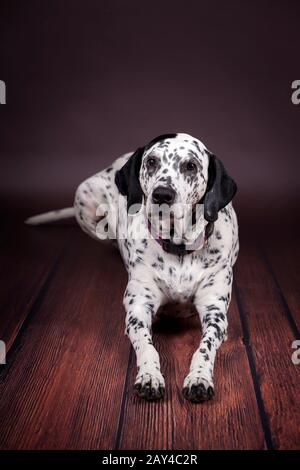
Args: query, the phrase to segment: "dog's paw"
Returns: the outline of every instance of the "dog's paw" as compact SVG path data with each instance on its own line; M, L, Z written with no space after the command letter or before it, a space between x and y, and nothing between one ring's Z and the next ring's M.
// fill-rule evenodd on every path
M136 381L134 386L135 392L138 396L150 401L159 399L163 398L165 390L165 383L164 379L162 375L159 371L155 372L147 372L139 372L137 376Z
M200 403L212 399L214 395L214 388L213 383L204 378L200 378L202 377L191 372L185 379L183 387L183 394L185 398L192 402L196 403Z

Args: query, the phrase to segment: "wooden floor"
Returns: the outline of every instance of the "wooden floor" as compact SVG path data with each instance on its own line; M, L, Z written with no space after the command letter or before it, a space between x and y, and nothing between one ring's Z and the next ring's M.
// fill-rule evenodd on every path
M113 247L97 244L74 226L31 228L23 226L21 221L1 233L0 289L1 293L0 338L8 345L7 364L0 367L0 449L293 449L300 448L300 366L292 363L293 341L300 338L299 252L297 239L291 237L283 242L257 244L251 237L242 238L241 251L235 271L234 292L229 314L229 337L220 350L216 360L215 375L216 396L212 402L198 405L187 402L180 391L192 354L199 342L200 328L197 316L184 320L162 320L155 325L154 340L160 354L163 372L166 378L166 395L164 400L156 403L147 403L134 395L135 361L128 339L124 336L124 317L122 298L126 282L126 273L118 253Z

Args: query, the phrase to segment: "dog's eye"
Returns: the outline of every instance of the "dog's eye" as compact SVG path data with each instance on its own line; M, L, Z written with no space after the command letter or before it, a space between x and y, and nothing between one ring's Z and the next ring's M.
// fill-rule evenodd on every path
M190 171L191 172L196 170L196 165L192 162L188 162L186 167L187 171Z
M154 157L150 157L148 158L146 163L148 168L150 169L154 169L156 166L157 162L155 158Z
M197 165L192 161L189 161L185 163L183 167L183 171L189 173L196 173L197 169Z

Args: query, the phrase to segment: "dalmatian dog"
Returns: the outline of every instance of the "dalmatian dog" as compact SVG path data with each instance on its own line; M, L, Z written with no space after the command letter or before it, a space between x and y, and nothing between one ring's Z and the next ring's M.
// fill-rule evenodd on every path
M151 330L153 320L161 306L168 303L181 303L192 302L199 316L202 327L202 339L192 358L189 371L183 383L183 396L193 402L203 402L214 397L213 370L217 350L226 338L227 324L227 312L230 302L233 276L232 272L239 250L237 217L231 203L237 188L235 182L228 174L220 160L206 148L200 140L184 133L160 135L146 145L117 159L112 165L81 183L76 192L74 207L32 217L26 222L33 225L73 216L84 231L95 239L116 239L128 273L128 282L124 296L124 305L126 313L125 330L136 353L137 373L134 387L137 394L148 400L155 400L164 397L165 381L161 369L159 355L153 344Z

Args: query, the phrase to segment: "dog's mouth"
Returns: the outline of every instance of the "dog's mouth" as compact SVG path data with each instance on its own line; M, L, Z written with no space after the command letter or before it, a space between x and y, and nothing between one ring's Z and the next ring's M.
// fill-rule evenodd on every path
M189 219L188 228L190 233L194 233L192 239L182 234L179 237L176 229L176 225L185 218L184 214L177 218L175 217L173 212L169 212L167 222L163 214L155 214L154 217L148 214L146 222L151 236L160 244L164 251L173 254L181 256L195 251L201 249L208 239L213 230L213 224L208 224L205 226L197 233L197 204L193 204ZM164 222L167 227L167 231L164 226Z

